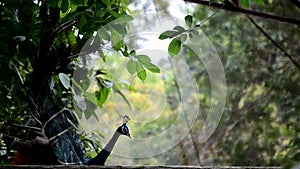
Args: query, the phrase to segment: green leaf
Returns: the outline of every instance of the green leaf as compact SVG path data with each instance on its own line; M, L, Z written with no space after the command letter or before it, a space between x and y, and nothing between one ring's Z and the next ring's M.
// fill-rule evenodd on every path
M151 63L150 64L152 65L148 66L150 65L145 65L146 68L150 71L154 73L160 73L160 71L159 67Z
M264 0L252 0L253 3L263 6L265 6L265 4Z
M72 3L75 5L84 5L84 0L72 0Z
M100 100L99 100L102 105L107 99L108 95L110 91L110 89L105 87L105 88L100 89Z
M59 76L58 74L60 81L66 89L69 89L71 87L70 84L70 80L69 76L63 73L59 73Z
M112 29L111 32L111 41L112 45L115 50L119 50L123 45L123 43L122 36L114 29Z
M192 33L193 36L195 37L199 36L199 34L198 30L193 30Z
M63 88L59 86L58 86L56 90L56 93L57 97L61 97L63 93Z
M97 33L100 39L109 40L110 38L110 37L107 31L103 28L102 28L98 30Z
M83 12L89 17L94 17L95 13L94 11L90 9L87 9Z
M113 49L118 50L120 50L124 45L124 41L122 40L120 41L113 46Z
M181 42L185 42L187 39L187 34L184 34L180 35Z
M158 66L155 65L150 62L146 62L148 63L142 63L144 67L148 69L150 71L154 73L160 73L160 68L159 70Z
M69 6L69 0L62 0L61 9L61 10L64 14L67 10L68 12Z
M145 70L142 65L142 64L137 62L136 65L136 70L138 78L143 81L145 80L147 75Z
M95 96L96 96L96 92L93 94L94 93L84 92L83 95L85 99L84 103L85 102L87 102L88 101L94 104L95 105L96 105L96 101L97 103Z
M58 7L58 2L59 1L47 1L48 5L48 6L53 8ZM61 6L62 5L59 6L60 8Z
M97 101L97 105L101 107L103 107L103 105L107 99L108 95L110 91L110 89L105 87L102 88L98 91L95 92L95 94Z
M144 69L141 63L137 62L136 63L136 72L139 73L139 72L144 70Z
M111 1L109 0L102 0L102 1L105 5L110 6L111 5Z
M81 15L80 18L79 23L78 21L78 26L79 30L82 30L86 24L87 22L86 16L85 15ZM81 33L80 31L79 33Z
M127 45L124 45L124 50L121 50L121 54L122 53L124 57L128 57L129 56L128 49Z
M168 47L168 53L172 56L176 55L180 52L181 46L181 41L178 39L176 38L172 40Z
M115 30L122 36L128 35L127 34L127 29L125 25L117 24L110 24L111 27Z
M135 56L136 55L136 51L135 50L131 50L130 53L130 55Z
M144 63L150 63L151 61L151 59L146 55L137 55L136 58L139 62Z
M249 0L240 0L240 2L241 6L245 8L249 8Z
M108 9L107 8L107 12L115 18L117 18L121 17L121 14L115 11ZM109 1L110 1L111 0L109 0Z
M160 33L159 39L162 40L169 38L172 38L173 36L176 32L177 31L167 31L163 32L161 35Z
M120 95L127 104L131 110L131 105L129 101L120 89L114 84L113 83L113 88L112 86L113 91Z
M96 91L95 94L97 104L98 104L101 96L100 91ZM100 107L102 107L101 105Z
M182 32L186 31L183 27L179 26L177 26L172 29L179 31L177 32Z
M126 24L134 19L132 16L128 15L125 15L120 18L114 21L113 20L113 24Z
M136 71L136 62L130 59L127 64L127 70L130 74L134 74Z
M143 81L146 79L147 75L145 70L144 69L140 71L137 73L139 79Z
M69 31L67 35L68 38L67 38L70 44L75 44L76 42L76 37L73 32Z
M136 57L141 64L150 71L154 73L159 73L160 71L160 69L155 65L151 63L151 59L146 55L137 55Z
M185 22L187 26L191 28L192 26L193 21L193 17L191 15L187 15L185 18Z

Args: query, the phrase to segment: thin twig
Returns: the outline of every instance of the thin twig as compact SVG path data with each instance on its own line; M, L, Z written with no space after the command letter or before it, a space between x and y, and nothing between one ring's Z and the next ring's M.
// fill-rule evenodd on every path
M35 121L41 126L43 126L42 122L36 117L32 111L30 111L30 113Z
M65 22L60 25L52 32L52 36L56 36L57 35L63 31L68 29L69 28L70 28L75 25L78 21L78 17L77 17L73 19Z
M17 140L22 140L20 138L13 136L10 135L2 132L1 134L6 137L11 138ZM2 137L1 138L2 140Z
M14 66L14 67L20 79L22 86L24 83L24 82L23 78L22 78L20 73L15 63Z
M246 15L253 25L268 39L279 49L284 53L286 57L288 57L291 62L300 70L300 66L296 61L293 56L292 56L280 45L267 33L253 20L250 16Z
M66 108L61 109L59 112L57 112L50 117L45 123L43 127L43 131L45 129L49 122L55 118L61 113L65 111L68 111L69 113L70 110Z
M5 122L12 126L25 128L26 129L34 130L36 132L42 130L40 128L31 126L22 125L14 123L11 123Z
M59 138L59 137L67 132L73 128L71 125L70 127L69 127L66 129L62 131L56 135L50 138L49 141L50 142L54 143L55 140Z
M224 8L225 4L223 4L223 6L214 11L214 13L205 19L200 22L200 23L194 26L199 27L207 21L216 15L220 10Z

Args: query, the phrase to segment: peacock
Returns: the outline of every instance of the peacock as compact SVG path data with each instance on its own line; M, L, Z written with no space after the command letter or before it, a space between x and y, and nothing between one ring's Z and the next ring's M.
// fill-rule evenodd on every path
M74 163L64 163L59 161L54 153L48 138L44 135L38 135L34 140L30 141L25 141L27 142L17 140L13 144L13 146L16 151L15 157L13 159L13 165L49 165L70 164ZM94 158L86 160L79 164L90 165L104 165L106 161L113 149L119 137L122 135L128 136L131 140L131 136L127 124L130 119L126 114L123 118L123 124L117 128L112 137L106 145Z
M123 124L119 127L117 129L113 135L112 137L107 144L97 155L97 156L87 161L85 164L90 165L104 165L108 157L112 151L114 147L117 140L118 140L119 136L123 135L128 136L131 140L131 134L130 136L129 130L126 124L131 119L127 116L124 116L123 119Z

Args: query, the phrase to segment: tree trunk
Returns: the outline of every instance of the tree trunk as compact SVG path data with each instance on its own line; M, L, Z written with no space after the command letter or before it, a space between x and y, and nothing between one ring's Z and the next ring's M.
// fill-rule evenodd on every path
M48 80L42 87L41 85L42 91L39 96L38 103L40 119L45 123L47 122L47 125L45 127L45 135L50 139L50 143L52 146L54 152L60 162L67 163L81 163L85 160L84 157L84 147L76 131L76 128L69 123L68 119L75 123L77 126L77 120L74 116L71 111L65 110L61 111L65 106L60 98L56 98L53 92L50 88L50 81ZM51 118L54 118L50 121L47 121Z

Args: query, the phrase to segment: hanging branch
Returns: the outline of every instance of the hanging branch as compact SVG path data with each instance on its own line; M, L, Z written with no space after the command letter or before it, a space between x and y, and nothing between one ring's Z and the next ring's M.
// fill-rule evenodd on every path
M293 24L300 25L300 20L298 19L291 18L275 15L256 11L243 8L242 8L231 3L230 1L226 0L225 0L223 4L219 3L212 2L205 0L184 0L187 2L191 2L207 6L218 8L222 8L225 10L233 12L237 12L249 15L256 16L268 19L270 19L282 22Z
M292 56L280 45L268 34L253 20L250 16L246 15L251 22L264 36L268 39L279 49L287 56L285 57L288 57L291 62L300 70L300 66L296 61L293 56Z

